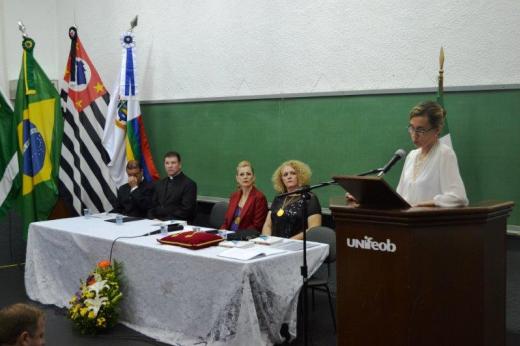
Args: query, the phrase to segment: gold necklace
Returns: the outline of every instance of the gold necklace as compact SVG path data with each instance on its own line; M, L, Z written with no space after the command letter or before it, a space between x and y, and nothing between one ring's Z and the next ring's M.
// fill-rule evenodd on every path
M278 217L282 217L284 215L285 211L285 207L289 205L298 198L301 196L292 196L287 203L287 198L290 196L286 196L282 205L276 214Z
M413 168L413 174L412 178L415 183L416 179L422 171L423 168L426 162L427 162L431 152L435 149L436 149L437 143L435 143L432 147L426 154L422 154L423 150L421 148L421 153L419 153L416 157L414 161Z
M413 168L413 176L412 178L414 182L415 182L420 170L421 170L423 165L426 160L427 156L426 155L424 156L420 154L415 158Z

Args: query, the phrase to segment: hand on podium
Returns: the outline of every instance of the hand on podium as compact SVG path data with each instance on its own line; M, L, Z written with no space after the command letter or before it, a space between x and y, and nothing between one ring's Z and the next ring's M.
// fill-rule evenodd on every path
M347 192L346 191L345 197L347 206L348 205L358 206L359 205L357 200L354 196Z

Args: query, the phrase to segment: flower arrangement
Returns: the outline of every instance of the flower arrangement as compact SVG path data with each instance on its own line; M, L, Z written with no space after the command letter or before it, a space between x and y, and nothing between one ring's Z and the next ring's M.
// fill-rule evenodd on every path
M112 327L117 323L118 317L118 306L123 295L120 290L120 279L122 271L122 265L115 261L112 265L110 261L105 260L98 263L95 269L91 272L86 281L80 280L80 289L71 299L69 303L68 317L71 319L82 334L94 334Z

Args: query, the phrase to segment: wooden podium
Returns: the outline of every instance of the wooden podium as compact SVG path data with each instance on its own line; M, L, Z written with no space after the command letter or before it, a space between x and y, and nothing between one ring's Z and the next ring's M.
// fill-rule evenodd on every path
M485 202L462 208L415 208L393 209L389 203L375 207L368 197L368 204L358 206L346 205L344 196L331 200L330 208L336 224L337 248L337 309L338 321L337 344L350 346L381 345L417 346L424 345L505 345L506 220L513 207L513 202ZM360 184L365 186L358 191L368 191L379 178L353 177L334 177L341 185ZM384 196L383 200L393 200Z

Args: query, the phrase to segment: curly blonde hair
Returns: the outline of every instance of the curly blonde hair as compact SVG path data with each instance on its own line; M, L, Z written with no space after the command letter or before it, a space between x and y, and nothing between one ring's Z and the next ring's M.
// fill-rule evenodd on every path
M249 161L245 160L244 160L240 162L239 162L236 168L236 176L238 176L239 170L241 168L246 167L250 167L252 174L252 182L254 187L256 181L256 177L254 171L254 169L252 165ZM239 185L237 181L236 184L236 185L239 190L240 187L240 183Z
M300 161L296 160L290 160L285 162L284 162L277 168L273 174L272 179L274 189L279 193L283 193L287 191L282 179L282 170L285 166L289 166L293 168L296 172L298 183L301 186L310 184L310 179L312 175L312 171L308 165Z

